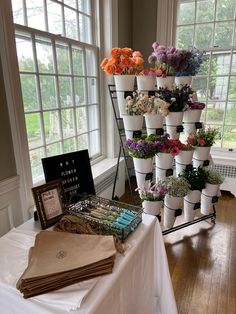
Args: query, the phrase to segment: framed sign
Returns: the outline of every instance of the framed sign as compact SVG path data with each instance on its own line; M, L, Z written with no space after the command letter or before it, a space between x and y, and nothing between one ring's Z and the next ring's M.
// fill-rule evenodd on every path
M95 195L95 191L91 168L88 150L80 150L82 151L73 152L54 156L41 159L44 171L46 183L54 180L61 179L65 194L67 204L74 203L78 201L83 193L91 194Z
M63 214L65 201L64 192L61 180L56 180L51 182L50 182L37 187L32 188L32 191L37 211L40 222L43 229L47 228L53 225L60 219Z

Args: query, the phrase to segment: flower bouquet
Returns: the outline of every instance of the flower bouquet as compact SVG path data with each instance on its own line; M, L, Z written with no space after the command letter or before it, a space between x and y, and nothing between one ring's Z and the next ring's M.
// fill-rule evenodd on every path
M169 191L169 189L167 186L166 182L164 180L160 180L155 183L151 182L147 184L142 184L142 186L141 187L136 189L139 193L140 197L142 200L142 205L144 209L144 212L148 214L155 215L155 216L160 214L160 210L163 205L163 201L165 196Z
M166 195L164 201L164 221L163 223L164 227L169 228L173 227L176 217L177 216L182 214L183 201L183 197L187 195L190 189L190 185L186 179L182 177L167 177L166 180L167 186L170 190L169 191Z
M209 159L210 150L212 145L214 144L216 140L220 138L220 133L218 128L212 128L210 127L206 129L200 129L194 134L190 134L187 139L187 142L192 145L196 147L195 148L193 156L193 163L194 167L197 167L201 165L207 165L210 163L208 162L206 163Z
M205 215L210 213L212 209L213 201L214 198L218 196L220 184L222 184L224 180L224 178L217 170L213 168L208 168L210 169L204 169L204 170L206 177L206 185L204 189L202 190L201 201L201 213ZM216 200L217 202L217 197Z

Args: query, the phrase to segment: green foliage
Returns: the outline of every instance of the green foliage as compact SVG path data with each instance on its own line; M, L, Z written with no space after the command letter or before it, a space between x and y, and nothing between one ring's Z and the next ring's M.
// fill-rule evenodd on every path
M181 174L179 176L184 178L189 182L191 191L192 190L197 190L201 191L205 186L207 178L207 177L206 173L202 167L197 167L199 168L195 168L187 170L188 169L183 170Z
M206 175L206 181L211 184L222 184L224 180L224 178L217 170L213 168L209 168L204 170Z
M178 197L183 197L187 195L190 190L190 185L186 179L182 177L167 177L166 179L167 187L171 190L167 193L171 196Z

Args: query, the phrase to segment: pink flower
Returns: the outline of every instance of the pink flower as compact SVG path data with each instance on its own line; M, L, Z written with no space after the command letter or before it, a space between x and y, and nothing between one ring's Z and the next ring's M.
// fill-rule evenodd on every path
M179 152L180 152L178 147L172 147L170 150L170 154L173 156L175 156L179 154Z
M202 146L204 146L206 143L204 139L201 138L197 140L199 145Z

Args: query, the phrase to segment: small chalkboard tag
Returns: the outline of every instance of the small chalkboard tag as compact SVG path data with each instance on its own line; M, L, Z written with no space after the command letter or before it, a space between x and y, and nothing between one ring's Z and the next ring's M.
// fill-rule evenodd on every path
M142 131L140 130L136 130L134 131L133 132L133 138L140 138L142 135Z
M147 173L145 177L145 180L152 180L153 178L153 173Z
M166 172L166 177L174 175L173 174L173 169L169 168L171 169L167 169Z
M175 217L182 215L182 209L180 208L178 209L176 209L175 212Z
M193 165L191 164L187 164L189 165L186 165L185 169L188 171L191 171L193 169Z
M195 122L195 125L196 129L202 129L202 123L200 122Z
M210 161L209 163L209 160L205 160L203 163L203 165L204 167L209 165Z
M164 133L164 129L162 128L157 128L156 131L156 135L163 135Z
M126 97L131 96L132 99L133 97L133 91L124 91L124 99L126 99Z
M155 96L155 90L150 90L149 92L148 90L148 95L149 97L154 96Z
M179 133L183 132L184 129L182 125L178 125L176 128L176 132Z
M218 198L219 197L215 196L213 197L212 198L212 203L217 203L218 202Z
M193 210L199 209L200 207L200 202L196 203L195 202Z

